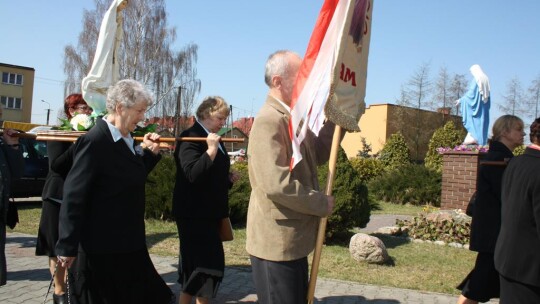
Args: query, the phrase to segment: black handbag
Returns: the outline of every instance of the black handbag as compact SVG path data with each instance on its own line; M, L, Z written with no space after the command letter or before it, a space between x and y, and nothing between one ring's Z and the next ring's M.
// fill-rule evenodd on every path
M17 223L19 223L19 219L18 210L14 200L13 201L13 197L11 200L8 200L8 206L6 224L10 229L14 229L15 228Z

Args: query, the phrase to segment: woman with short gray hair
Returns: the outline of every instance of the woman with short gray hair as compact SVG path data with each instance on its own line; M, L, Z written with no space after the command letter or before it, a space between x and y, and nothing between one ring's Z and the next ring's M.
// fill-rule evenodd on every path
M145 187L146 177L159 161L161 157L159 153L159 135L154 133L144 135L143 143L147 148L143 149L134 145L134 141L130 133L134 131L138 122L144 119L144 115L152 100L149 94L141 83L133 80L122 80L110 88L107 97L107 107L108 113L103 119L97 118L95 126L85 135L80 137L75 144L73 166L65 180L63 201L60 213L59 236L56 251L63 266L70 267L76 258L73 294L80 304L95 303L153 303L163 304L174 303L175 299L174 295L155 269L150 258L146 244L144 216L145 206Z

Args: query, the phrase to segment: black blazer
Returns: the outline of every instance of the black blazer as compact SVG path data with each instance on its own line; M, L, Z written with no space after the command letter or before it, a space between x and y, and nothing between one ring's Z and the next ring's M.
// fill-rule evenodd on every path
M229 178L230 161L223 143L220 144L223 150L218 151L213 162L205 151L208 149L207 142L181 142L174 151L177 170L176 181L173 196L173 213L176 218L198 218L217 219L227 217L229 213L228 206L228 191L232 185ZM180 136L185 137L207 137L208 135L202 126L197 121L193 126L183 132Z
M64 256L76 256L79 243L82 250L88 253L127 253L140 250L146 246L145 239L144 208L145 200L145 184L147 175L154 167L160 159L160 155L156 156L146 149L142 156L133 154L123 140L114 141L106 123L101 119L97 119L96 125L85 135L79 138L75 144L73 166L67 176L64 186L63 202L61 206L59 224L59 238L56 248L58 254Z
M506 166L490 165L481 165L479 169L477 184L476 202L474 207L471 225L471 230L470 249L479 252L493 253L499 232L501 223L501 187L502 177ZM483 160L490 161L501 161L511 159L513 156L512 152L503 144L497 141L491 141L488 152Z
M22 177L24 172L24 160L22 154L22 148L15 149L9 146L0 138L0 170L2 186L0 189L0 225L5 225L6 221L8 201L9 201L11 186L11 182L15 179Z
M502 186L502 224L495 251L495 267L504 277L540 288L540 151L526 147L525 153L514 158L509 164L503 177Z
M73 159L72 150L70 147L74 146L70 142L48 141L47 144L47 152L49 160L49 170L42 193L42 200L53 199L62 200L63 196L62 194L63 190L64 181L71 167ZM61 169L65 167L67 169Z

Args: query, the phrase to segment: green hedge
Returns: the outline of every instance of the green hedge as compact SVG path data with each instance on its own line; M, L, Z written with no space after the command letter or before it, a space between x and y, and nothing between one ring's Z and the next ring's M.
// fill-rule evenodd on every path
M371 180L369 184L370 191L377 200L382 200L397 204L405 204L422 205L427 204L435 206L440 206L441 181L442 179L442 174L429 169L422 165L410 164L400 168L385 172L384 174Z
M327 237L332 238L347 232L354 227L364 227L369 220L370 208L367 189L359 175L347 159L345 154L341 149L336 169L337 173L332 194L336 197L336 203L333 214L328 218ZM172 195L175 182L176 168L173 156L164 155L161 161L150 174L146 186L146 217L166 220L173 220L171 212L172 204ZM235 183L229 193L230 221L236 226L244 226L247 218L247 212L251 190L246 162L237 162L230 168L240 173L240 180ZM324 190L328 169L327 165L319 168L319 179L320 185Z

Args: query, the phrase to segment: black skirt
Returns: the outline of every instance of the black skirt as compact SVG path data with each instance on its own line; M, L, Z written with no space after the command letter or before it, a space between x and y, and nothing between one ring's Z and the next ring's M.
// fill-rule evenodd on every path
M209 298L214 298L221 282L223 278L225 263L223 245L218 232L220 219L186 219L182 218L177 220L177 224L180 240L179 282L182 286L182 291L193 296Z
M499 298L500 294L500 285L499 274L495 268L494 263L494 255L491 253L487 253L479 252L476 261L474 268L457 288L462 290L462 295L469 299L480 302L487 302L493 298Z
M145 248L134 253L110 254L86 254L80 250L69 275L73 293L72 294L78 304L106 304L119 303L142 304L164 304L175 303L175 296L156 270L150 258L147 248Z
M44 200L42 203L42 208L40 221L39 225L37 241L35 254L38 256L43 256L56 257L55 246L58 240L59 213L61 205L60 203L49 200Z

